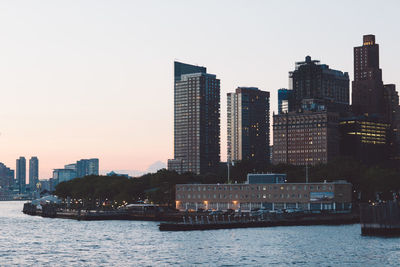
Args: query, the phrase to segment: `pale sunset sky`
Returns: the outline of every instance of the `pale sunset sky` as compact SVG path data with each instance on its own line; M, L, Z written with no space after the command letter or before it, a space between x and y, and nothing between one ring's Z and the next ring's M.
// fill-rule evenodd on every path
M271 92L271 113L277 110L277 89L288 86L288 72L294 69L294 64L309 55L334 69L348 72L353 81L353 47L361 45L363 34L375 34L380 48L380 62L385 83L394 83L400 86L399 21L400 1L294 1L172 1L106 1L98 0L38 1L1 0L0 5L0 89L1 93L0 118L0 161L15 170L15 160L20 156L40 158L40 179L50 178L53 170L82 158L99 157L101 170L144 170L157 160L164 162L173 157L173 60L205 66L209 73L216 74L221 81L221 161L226 160L226 94L239 86L253 86Z

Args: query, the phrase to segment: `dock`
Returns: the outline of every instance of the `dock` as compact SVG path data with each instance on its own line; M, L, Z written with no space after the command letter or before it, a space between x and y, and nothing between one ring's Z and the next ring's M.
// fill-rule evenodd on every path
M349 213L347 214L316 214L298 215L284 214L276 216L257 217L247 216L224 216L220 217L212 216L188 216L183 218L183 222L177 223L159 223L159 231L183 231L206 230L231 229L236 228L248 228L265 227L288 226L322 225L335 225L352 224L360 222L357 214Z
M400 236L400 201L389 201L384 203L380 203L364 204L360 206L360 217L361 231L362 235L383 236Z

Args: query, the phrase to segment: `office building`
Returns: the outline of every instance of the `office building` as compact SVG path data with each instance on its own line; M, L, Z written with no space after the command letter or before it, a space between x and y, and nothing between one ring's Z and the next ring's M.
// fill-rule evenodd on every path
M167 163L167 169L173 171L171 170L175 171L180 174L183 173L183 160L181 159L169 159Z
M99 175L99 159L95 158L91 159L82 159L76 162L76 174L78 178L84 177L90 175ZM70 169L68 170L74 171L72 165L68 166L72 169Z
M352 185L345 181L338 181L334 182L314 183L269 183L247 184L176 184L176 208L182 211L203 209L226 210L231 209L245 211L262 208L270 210L292 209L309 210L314 210L345 211L349 212L352 207Z
M321 111L317 112L306 111L301 113L290 112L285 114L277 115L273 115L273 134L274 138L273 155L273 164L278 164L280 163L305 166L303 165L313 165L319 163L326 163L339 155L339 114L334 112Z
M68 169L54 169L53 172L53 181L55 181L55 184L58 184L62 182L66 182L71 180L77 178L77 174L74 170Z
M269 143L270 139L269 128L269 92L262 91L254 87L238 87L234 93L227 93L227 151L228 161L250 160L259 163L269 163Z
M77 164L75 163L70 164L64 165L64 169L68 169L72 170L77 171Z
M352 83L352 110L356 116L369 114L367 115L377 114L384 114L384 88L382 78L382 71L379 66L379 45L375 43L375 35L363 35L363 45L358 47L354 47L354 80Z
M280 88L282 89L278 89L278 114L286 113L289 112L290 108L290 104L292 101L292 96L293 90L286 89L284 88Z
M390 149L389 145L390 139L390 124L383 122L380 116L376 115L363 115L355 117L343 118L340 121L340 131L341 137L340 152L342 156L351 157L367 164L375 164L381 162L383 162L389 158Z
M175 69L174 102L174 160L181 160L182 165L175 170L179 172L192 172L196 174L203 174L215 171L218 166L220 159L220 82L215 75L206 73L206 68L175 62L174 65ZM169 166L176 166L176 164L169 162Z
M396 90L396 85L394 84L385 84L384 87L384 112L386 119L387 122L392 123L395 121L396 112L399 105L399 96L397 91Z
M39 181L39 162L37 157L31 157L31 158L29 161L29 185L32 191L36 189L36 186Z
M312 60L310 56L307 56L304 62L296 62L295 70L289 73L289 77L292 83L293 89L293 105L290 105L290 111L299 111L302 107L302 101L305 99L315 99L323 101L328 111L339 112L346 112L349 108L349 77L347 72L343 72L336 70L330 69L328 65L322 64L317 60Z
M24 193L24 192L26 188L26 161L25 157L20 157L20 158L16 160L16 180L18 191L20 194Z
M14 170L12 170L5 165L4 163L0 163L0 187L2 188L6 188L10 187L14 185Z

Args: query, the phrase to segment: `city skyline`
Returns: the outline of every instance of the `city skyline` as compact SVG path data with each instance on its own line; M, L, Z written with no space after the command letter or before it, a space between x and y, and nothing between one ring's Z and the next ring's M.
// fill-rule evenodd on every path
M392 34L396 31L396 1L386 2L379 21L361 19L374 13L373 2L364 1L362 6L349 2L344 10L342 5L314 2L288 4L231 2L230 12L225 9L226 2L213 3L213 11L201 6L179 2L160 3L156 9L154 5L123 2L116 4L108 4L102 1L77 4L65 3L59 6L27 2L21 6L9 1L1 2L0 22L8 27L0 29L5 41L0 44L0 87L6 100L1 110L3 122L0 128L1 161L14 170L15 160L21 155L36 155L40 160L40 178L50 178L53 169L80 158L100 158L102 170L143 170L158 160L164 161L173 157L173 62L176 58L183 62L207 66L210 73L216 73L221 81L221 160L226 161L226 94L241 86L254 86L271 93L271 115L277 112L277 89L288 87L288 71L308 54L333 68L346 72L353 78L353 47L360 46L360 37L366 34L375 34L380 46L380 67L384 70L383 77L384 83L400 84L395 68L400 56L395 53L399 37ZM208 29L209 37L200 41L195 29ZM333 10L314 13L310 17L299 18L298 14L319 10ZM207 10L208 20L203 22L201 13ZM281 25L278 30L271 26L278 21ZM240 40L250 40L245 48ZM181 25L182 17L188 21L187 25ZM188 27L194 29L182 35Z

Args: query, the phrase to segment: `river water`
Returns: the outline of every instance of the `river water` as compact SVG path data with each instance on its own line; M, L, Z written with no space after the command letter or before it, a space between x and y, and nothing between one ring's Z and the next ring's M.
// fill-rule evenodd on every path
M159 232L156 222L126 221L80 221L61 219L51 219L25 215L21 211L24 202L0 202L0 266L16 265L21 266L31 265L40 266L188 266L196 265L215 266L392 266L400 266L400 238L362 237L359 225L331 226L305 226L239 229L185 232Z

